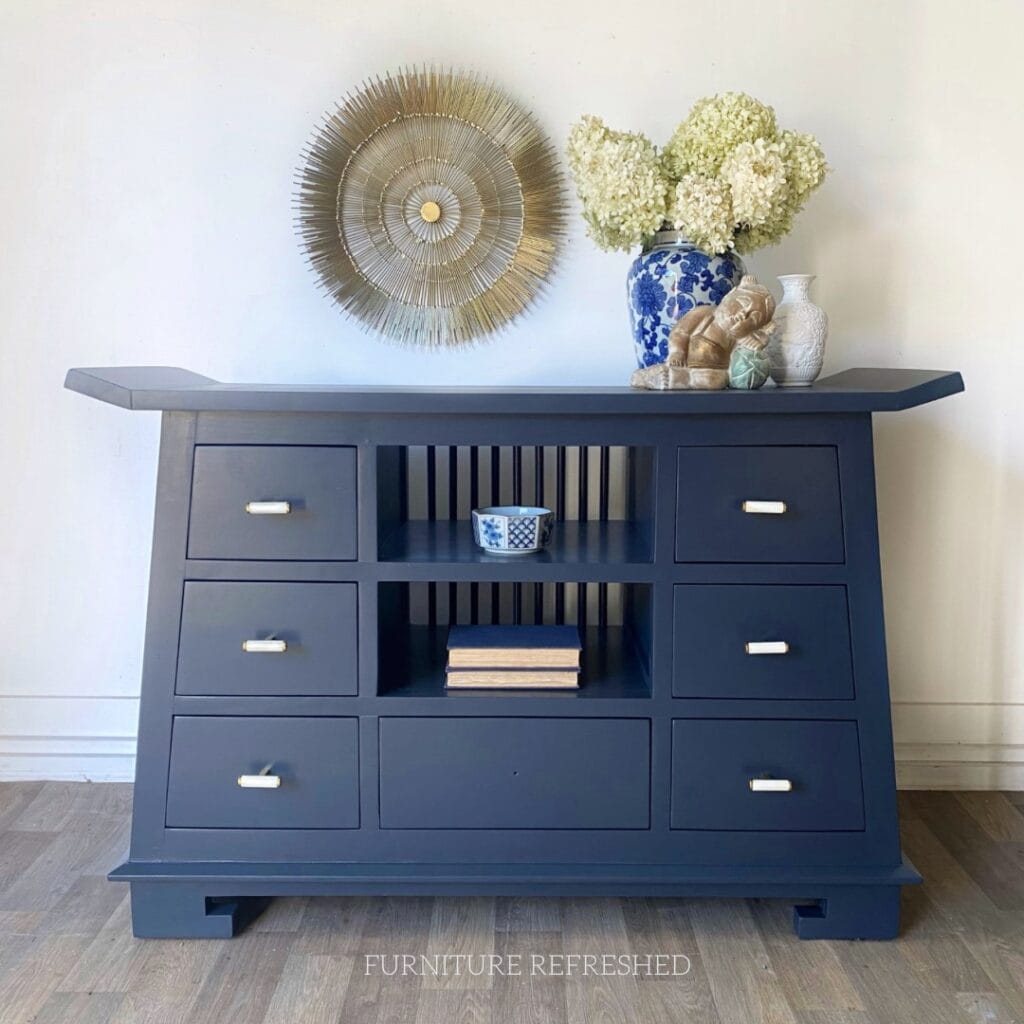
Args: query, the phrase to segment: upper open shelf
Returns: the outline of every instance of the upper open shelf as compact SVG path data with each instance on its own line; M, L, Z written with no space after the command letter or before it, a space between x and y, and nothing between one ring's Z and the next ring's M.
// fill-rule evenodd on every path
M651 538L644 524L627 521L561 521L555 523L550 544L543 551L530 554L497 555L488 553L475 544L471 522L464 520L404 521L382 540L377 560L390 562L475 564L482 565L577 565L584 564L629 565L651 563Z
M522 568L567 566L618 567L650 564L653 559L653 510L656 454L653 448L630 446L382 446L377 452L378 562L420 565L518 566ZM556 517L550 544L543 552L520 555L496 555L485 552L474 543L470 511L492 505L525 505L548 507Z

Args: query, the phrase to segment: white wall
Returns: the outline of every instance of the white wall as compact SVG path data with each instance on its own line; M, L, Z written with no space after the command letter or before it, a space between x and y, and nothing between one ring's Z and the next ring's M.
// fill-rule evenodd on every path
M115 410L60 390L67 366L146 363L181 365L227 381L612 384L626 381L632 358L622 299L627 257L599 253L575 230L548 300L503 337L469 350L436 354L391 348L346 322L316 290L293 237L289 194L300 151L320 113L365 77L402 64L431 61L486 72L530 107L560 145L573 118L588 111L662 141L699 95L744 89L775 105L782 123L818 134L835 171L785 243L748 261L765 281L784 271L818 273L817 297L833 320L827 371L859 365L959 368L968 393L914 412L879 417L877 450L890 651L901 775L905 785L1024 786L1024 658L1021 509L1024 505L1024 386L1017 253L1024 231L1019 185L1024 163L1020 0L698 2L512 2L369 0L6 0L0 6L0 344L0 470L7 489L0 502L5 587L0 588L0 775L123 777L129 775L141 655L158 424L156 416Z

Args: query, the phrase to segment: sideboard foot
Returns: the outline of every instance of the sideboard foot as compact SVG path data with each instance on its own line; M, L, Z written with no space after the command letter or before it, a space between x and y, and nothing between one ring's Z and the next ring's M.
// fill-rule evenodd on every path
M799 939L847 939L884 940L898 937L900 918L900 886L850 886L831 889L814 904L794 906L794 928Z
M131 882L131 906L133 935L138 938L231 938L259 915L269 902L268 898L249 897L233 899L207 897L199 887L177 883Z

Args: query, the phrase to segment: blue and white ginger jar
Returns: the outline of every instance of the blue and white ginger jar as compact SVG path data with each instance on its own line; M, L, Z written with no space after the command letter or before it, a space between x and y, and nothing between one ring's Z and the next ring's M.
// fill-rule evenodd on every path
M742 260L736 255L709 256L698 249L678 231L664 230L655 234L651 242L632 263L627 278L628 305L638 367L643 367L663 362L667 359L669 334L676 321L695 306L718 305L724 296L739 282L745 271Z

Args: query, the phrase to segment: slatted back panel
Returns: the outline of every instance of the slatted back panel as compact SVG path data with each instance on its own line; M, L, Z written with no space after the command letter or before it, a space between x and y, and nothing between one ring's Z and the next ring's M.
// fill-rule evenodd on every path
M412 446L407 451L406 497L409 519L468 519L473 508L499 504L531 504L551 508L558 520L622 520L626 515L630 449L618 446L500 446Z
M413 583L409 585L410 619L412 625L435 625L489 623L577 624L582 628L599 625L623 625L623 585L614 583L486 583Z

